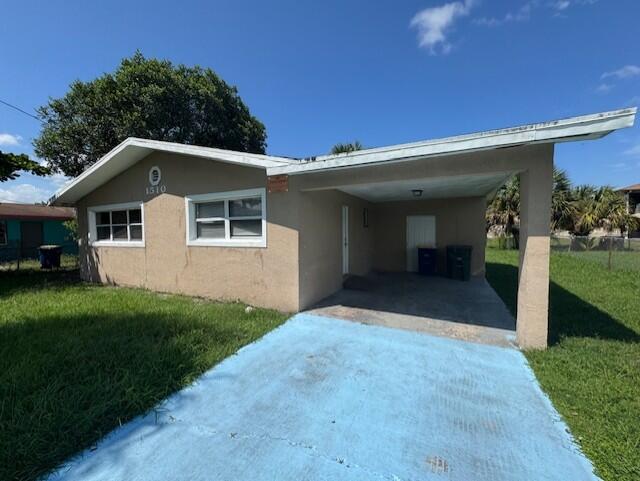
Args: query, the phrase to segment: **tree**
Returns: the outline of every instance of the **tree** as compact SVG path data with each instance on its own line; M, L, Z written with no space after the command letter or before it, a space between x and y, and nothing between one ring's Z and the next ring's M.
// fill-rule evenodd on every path
M602 189L600 196L601 197L599 209L600 225L608 234L618 230L623 236L628 231L636 228L637 224L637 219L629 212L624 195L607 186Z
M513 176L498 190L493 200L489 205L487 211L487 222L489 226L499 226L507 236L514 238L515 243L514 247L518 247L520 196L520 182L518 176ZM550 217L551 230L565 229L571 227L574 216L574 208L572 202L572 196L571 184L565 171L554 168L553 175L552 205Z
M14 179L18 177L20 171L25 171L40 176L50 175L50 169L32 160L25 154L21 154L5 153L0 150L0 182Z
M566 172L560 169L554 168L553 173L553 186L552 197L551 220L551 231L567 229L572 225L572 220L575 214L575 210L572 201L571 183Z
M602 220L604 188L597 188L591 185L581 185L574 188L571 195L574 212L572 217L571 224L568 229L572 235L580 237L586 237L590 235L593 230L600 226Z
M519 221L520 195L520 187L519 176L513 176L497 191L496 195L487 210L487 222L489 226L497 226L501 228L506 236L514 237L516 249L518 246L518 238L516 225Z
M174 65L169 61L146 58L138 52L130 58L124 59L116 70L88 82L74 81L64 97L50 100L47 104L39 108L38 112L44 123L43 129L34 143L36 154L47 161L55 171L61 171L68 176L77 176L127 137L137 137L257 153L265 153L266 134L264 125L251 114L238 95L236 88L228 85L210 69L197 66Z
M360 150L364 148L360 141L356 140L357 141L346 143L338 143L333 146L330 152L332 154L348 153Z
M607 186L600 189L598 193L598 203L597 207L599 220L599 225L609 234L618 231L623 235L627 231L635 228L637 223L637 219L630 214L624 196L620 193ZM608 241L608 269L611 270L612 264L613 238L609 236Z

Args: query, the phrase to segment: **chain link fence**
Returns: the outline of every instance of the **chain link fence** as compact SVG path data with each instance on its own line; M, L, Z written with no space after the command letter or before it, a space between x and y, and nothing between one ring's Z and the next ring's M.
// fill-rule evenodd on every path
M623 270L640 272L640 238L626 238L619 236L586 236L552 235L550 241L552 253L560 253L577 257L586 261L598 263L610 270ZM517 249L517 241L512 236L494 236L487 239L488 248L505 249Z
M11 241L6 244L0 245L0 271L16 270L35 269L40 267L38 248L26 248L20 245L20 242ZM74 268L78 266L77 254L78 248L77 243L71 241L60 245L62 246L61 268Z
M551 236L551 252L562 252L592 262L598 263L611 270L619 270L640 271L640 238L625 238L618 236Z

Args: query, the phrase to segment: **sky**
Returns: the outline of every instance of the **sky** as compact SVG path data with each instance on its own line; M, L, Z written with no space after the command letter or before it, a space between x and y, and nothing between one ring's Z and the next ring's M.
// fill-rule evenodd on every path
M252 113L266 125L269 154L302 157L327 153L334 143L357 140L370 147L430 139L640 105L640 47L637 34L640 4L637 0L323 0L220 0L198 1L133 0L100 2L51 0L3 2L0 26L0 99L30 112L50 99L62 97L73 80L89 81L116 68L121 60L139 50L146 56L212 68L228 83L236 86ZM573 183L621 186L640 182L640 130L636 127L614 133L604 139L557 145L555 165L567 171ZM32 140L39 135L40 122L0 104L0 151L33 154ZM45 179L23 174L16 180L0 183L0 201L37 202L46 200L68 180L61 173Z

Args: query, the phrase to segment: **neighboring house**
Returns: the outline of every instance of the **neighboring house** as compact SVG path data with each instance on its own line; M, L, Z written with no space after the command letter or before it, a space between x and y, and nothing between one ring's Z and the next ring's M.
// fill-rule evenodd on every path
M48 244L54 244L63 246L63 252L73 254L77 253L77 245L68 229L62 223L75 218L75 209L66 207L55 207L44 205L39 205L8 203L0 203L0 261L6 261L21 258L35 258L38 254L38 246Z
M627 109L537 124L301 160L132 138L124 141L59 192L50 202L55 205L75 205L78 210L81 274L86 280L144 287L154 290L242 301L285 311L303 310L341 288L345 275L382 271L416 271L418 245L435 245L439 250L439 272L444 272L444 249L451 244L472 245L472 274L484 275L486 201L514 172L521 175L521 259L518 294L517 341L524 347L546 346L548 321L549 261L549 215L551 200L554 143L600 138L615 130L633 125L637 109Z
M624 187L617 190L623 192L625 196L628 210L632 214L640 220L640 183ZM630 238L640 238L640 229L636 230L628 233Z

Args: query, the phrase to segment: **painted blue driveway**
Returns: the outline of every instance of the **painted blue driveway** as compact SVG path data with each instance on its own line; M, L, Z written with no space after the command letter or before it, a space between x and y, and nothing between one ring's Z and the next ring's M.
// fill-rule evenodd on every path
M539 387L522 354L516 350L433 337L422 334L302 314L207 372L196 384L170 397L157 410L116 430L98 445L52 475L50 479L87 481L214 480L382 480L405 481L429 480L492 481L595 480L590 463L575 447L567 429Z

